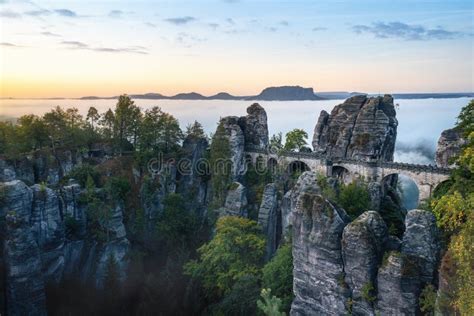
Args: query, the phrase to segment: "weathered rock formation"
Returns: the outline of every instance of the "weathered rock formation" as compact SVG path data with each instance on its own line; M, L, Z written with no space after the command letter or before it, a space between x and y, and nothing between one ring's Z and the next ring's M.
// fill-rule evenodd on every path
M221 118L217 133L220 127L223 127L224 133L228 139L230 148L230 159L232 163L232 179L238 181L246 171L244 156L244 151L246 147L250 147L264 149L268 147L269 141L268 135L267 116L265 110L259 104L255 103L246 109L248 114L249 115L240 117L232 116Z
M41 253L33 232L30 227L31 211L33 196L32 190L22 182L18 180L3 183L1 187L2 193L2 205L0 211L0 216L4 221L4 227L5 233L3 243L3 257L5 267L6 299L7 314L12 315L46 315L46 301L44 288L45 284L42 274L42 270Z
M454 128L443 131L438 141L435 159L437 167L450 167L454 165L452 158L456 157L461 151L462 146L466 144L466 140L462 137L462 133L459 129Z
M239 119L239 124L244 132L245 142L245 146L264 149L267 148L269 141L268 129L267 120L267 116L266 112L263 107L258 104L259 103L255 103L247 108L248 115L244 116Z
M344 263L345 281L351 290L352 302L352 313L356 315L370 315L374 313L372 303L366 296L371 295L369 289L374 287L376 283L377 271L380 262L384 251L384 247L388 237L388 232L385 223L379 214L374 211L367 211L345 227L343 232L342 243L342 251Z
M207 165L205 163L204 158L209 145L207 139L198 137L188 136L183 142L184 159L181 160L177 167L178 178L177 192L191 198L186 202L197 212L201 215L208 198L208 185L207 181L208 175Z
M349 219L344 211L338 208L318 193L302 192L297 199L296 206L293 210L292 221L293 229L294 290L295 298L292 304L291 315L344 315L349 294L348 290L344 283L344 269L341 250L341 241L343 230Z
M1 259L5 274L7 315L42 315L46 313L45 300L45 283L58 283L65 277L76 277L83 281L94 281L100 288L106 274L106 263L109 257L113 256L117 264L119 276L123 279L127 270L129 245L123 220L123 203L116 203L112 209L105 227L107 234L107 241L96 241L88 234L86 205L81 205L80 200L81 188L76 184L71 184L62 188L58 193L42 184L36 184L30 187L20 180L0 183L0 224L3 255Z
M348 158L366 160L379 160L392 161L395 146L397 122L393 99L389 94L382 97L373 97L369 98L363 95L359 95L347 99L344 103L337 106L332 110L331 115L322 110L314 131L312 144L315 152L326 156L332 159L343 158Z
M270 100L268 101L277 100L281 101L298 100L321 100L322 98L318 96L314 93L313 88L305 88L298 86L282 86L278 87L270 87L266 88L257 96L250 98L257 100Z
M222 216L236 216L247 217L248 213L247 188L238 182L233 182L230 186L227 194L224 207L220 208L219 213Z
M277 241L278 203L277 188L274 182L266 185L263 193L262 200L258 214L258 222L262 227L263 232L266 237L266 260L269 260L276 250L277 245Z

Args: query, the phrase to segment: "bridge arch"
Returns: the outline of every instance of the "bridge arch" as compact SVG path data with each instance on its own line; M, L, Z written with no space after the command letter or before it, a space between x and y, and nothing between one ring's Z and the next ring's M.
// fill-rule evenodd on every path
M331 167L331 176L338 179L340 181L345 184L351 183L354 179L353 175L350 170L349 170L343 166L337 165Z
M293 160L293 161L289 163L287 169L288 173L292 174L301 173L305 172L310 170L309 166L304 162L300 160Z
M408 210L417 208L422 200L422 193L420 189L420 185L415 178L405 174L402 172L398 173L394 172L395 173L388 174L383 177L381 181L381 184L384 189L391 188L395 188L397 194L401 200L401 204ZM386 194L388 192L383 192Z
M275 173L277 171L278 167L278 162L276 158L270 157L267 161L267 168L271 171L269 172Z
M451 185L452 183L451 179L447 179L447 180L442 181L435 186L433 190L433 196L438 197L446 193Z

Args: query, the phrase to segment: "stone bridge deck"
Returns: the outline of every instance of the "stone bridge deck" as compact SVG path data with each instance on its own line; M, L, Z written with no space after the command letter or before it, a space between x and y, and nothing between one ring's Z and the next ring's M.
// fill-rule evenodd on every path
M256 163L258 159L264 159L265 164L273 163L280 167L287 168L293 163L298 162L302 163L310 170L318 172L326 176L331 176L335 175L343 177L344 181L349 181L358 177L362 177L368 181L375 181L379 182L383 181L385 177L395 174L404 175L412 179L417 185L419 192L419 199L422 201L428 199L439 184L449 179L451 169L447 168L441 168L430 165L410 164L406 163L379 161L368 161L352 159L330 159L317 153L283 152L275 153L268 150L264 150L256 148L247 148L245 152L246 157Z

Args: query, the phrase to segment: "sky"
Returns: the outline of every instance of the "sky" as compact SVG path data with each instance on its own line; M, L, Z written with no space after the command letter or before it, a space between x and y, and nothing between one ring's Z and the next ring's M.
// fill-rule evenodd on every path
M0 0L0 97L23 98L101 96L155 92L167 95L195 91L208 96L223 91L238 95L254 95L269 86L294 85L313 87L315 91L354 91L376 93L427 92L474 92L474 1L405 1L364 0L356 1L272 1L267 0L143 1L44 1Z

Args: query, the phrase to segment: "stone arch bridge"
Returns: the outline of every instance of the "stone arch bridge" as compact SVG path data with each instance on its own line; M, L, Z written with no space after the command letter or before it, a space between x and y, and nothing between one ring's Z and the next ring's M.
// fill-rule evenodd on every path
M361 177L371 182L382 182L387 176L395 174L409 176L416 184L419 191L419 200L423 201L429 198L440 183L448 180L451 170L446 168L439 168L434 166L380 161L368 161L349 159L344 159L330 160L315 153L305 153L285 152L277 154L266 150L258 149L245 150L245 156L247 160L251 160L255 164L260 160L267 167L271 165L288 170L292 164L296 163L301 164L307 169L314 171L326 176L343 176L345 181Z

